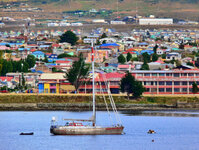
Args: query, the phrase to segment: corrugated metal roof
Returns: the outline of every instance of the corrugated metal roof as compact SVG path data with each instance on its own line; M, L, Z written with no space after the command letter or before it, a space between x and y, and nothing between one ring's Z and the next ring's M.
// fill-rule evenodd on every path
M64 78L65 74L66 73L43 73L42 75L41 73L40 79L62 79L62 80L66 78Z

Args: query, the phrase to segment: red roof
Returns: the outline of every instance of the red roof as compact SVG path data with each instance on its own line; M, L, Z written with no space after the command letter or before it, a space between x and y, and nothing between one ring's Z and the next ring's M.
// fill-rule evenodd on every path
M57 59L56 63L70 63L70 61L58 60Z
M115 72L113 73L109 73L105 74L105 76L107 79L112 78L121 78L126 74L122 73L119 73ZM101 75L101 74L100 73L100 75Z
M133 48L128 48L130 49L126 50L126 52L135 51L137 51Z
M4 80L9 81L10 81L14 78L12 77L5 77L4 76L0 77L1 82L2 81L6 81Z
M57 44L52 44L52 47L59 47L61 45Z
M49 56L53 53L44 53L48 56Z
M36 44L30 44L27 46L39 46Z
M121 54L127 54L128 53L133 54L137 54L135 52L127 51L126 51Z
M33 52L37 50L36 49L32 49L29 51Z

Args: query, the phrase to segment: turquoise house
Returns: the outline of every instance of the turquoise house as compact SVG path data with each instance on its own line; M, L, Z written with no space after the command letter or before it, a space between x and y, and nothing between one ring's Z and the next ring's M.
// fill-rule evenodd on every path
M45 59L45 53L44 53L41 51L36 51L32 53L33 56L38 59Z

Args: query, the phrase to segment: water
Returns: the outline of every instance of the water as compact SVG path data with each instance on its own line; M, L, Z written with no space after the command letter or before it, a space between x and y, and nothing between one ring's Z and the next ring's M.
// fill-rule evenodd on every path
M76 136L54 136L49 133L50 121L53 116L57 116L59 120L63 117L68 118L88 118L91 114L91 112L75 112L53 111L31 112L22 112L15 111L11 112L0 112L0 150L199 150L199 117L173 117L151 116L133 116L122 114L120 114L122 122L125 127L124 131L126 134L122 135L118 135ZM107 124L108 120L107 113L105 112L99 112L97 115L97 121L103 124ZM18 134L22 132L34 132L34 135L24 136ZM147 134L148 129L152 129L156 131L156 134Z

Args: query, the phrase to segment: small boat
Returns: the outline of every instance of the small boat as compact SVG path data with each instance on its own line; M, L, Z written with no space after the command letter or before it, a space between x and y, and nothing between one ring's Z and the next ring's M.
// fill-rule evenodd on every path
M157 133L155 131L150 129L147 133L150 134L152 134Z
M19 134L22 135L34 135L34 133L32 132L26 133L22 132L22 133Z
M96 125L96 115L95 100L96 102L95 95L95 80L94 72L95 74L94 67L94 53L93 42L92 45L92 49L91 47L92 53L92 89L93 95L92 93L93 101L93 114L90 119L63 119L66 121L71 121L66 123L65 125L58 125L55 117L52 117L51 123L50 132L51 133L55 135L111 135L115 134L119 135L123 134L123 131L124 127L122 124L113 99L111 95L110 88L109 90L108 86L106 87L108 91L109 97L110 102L117 121L117 123L109 126L100 126ZM88 122L93 123L89 125L85 125L81 122ZM105 99L104 99L107 109L107 110L109 114L109 109Z

